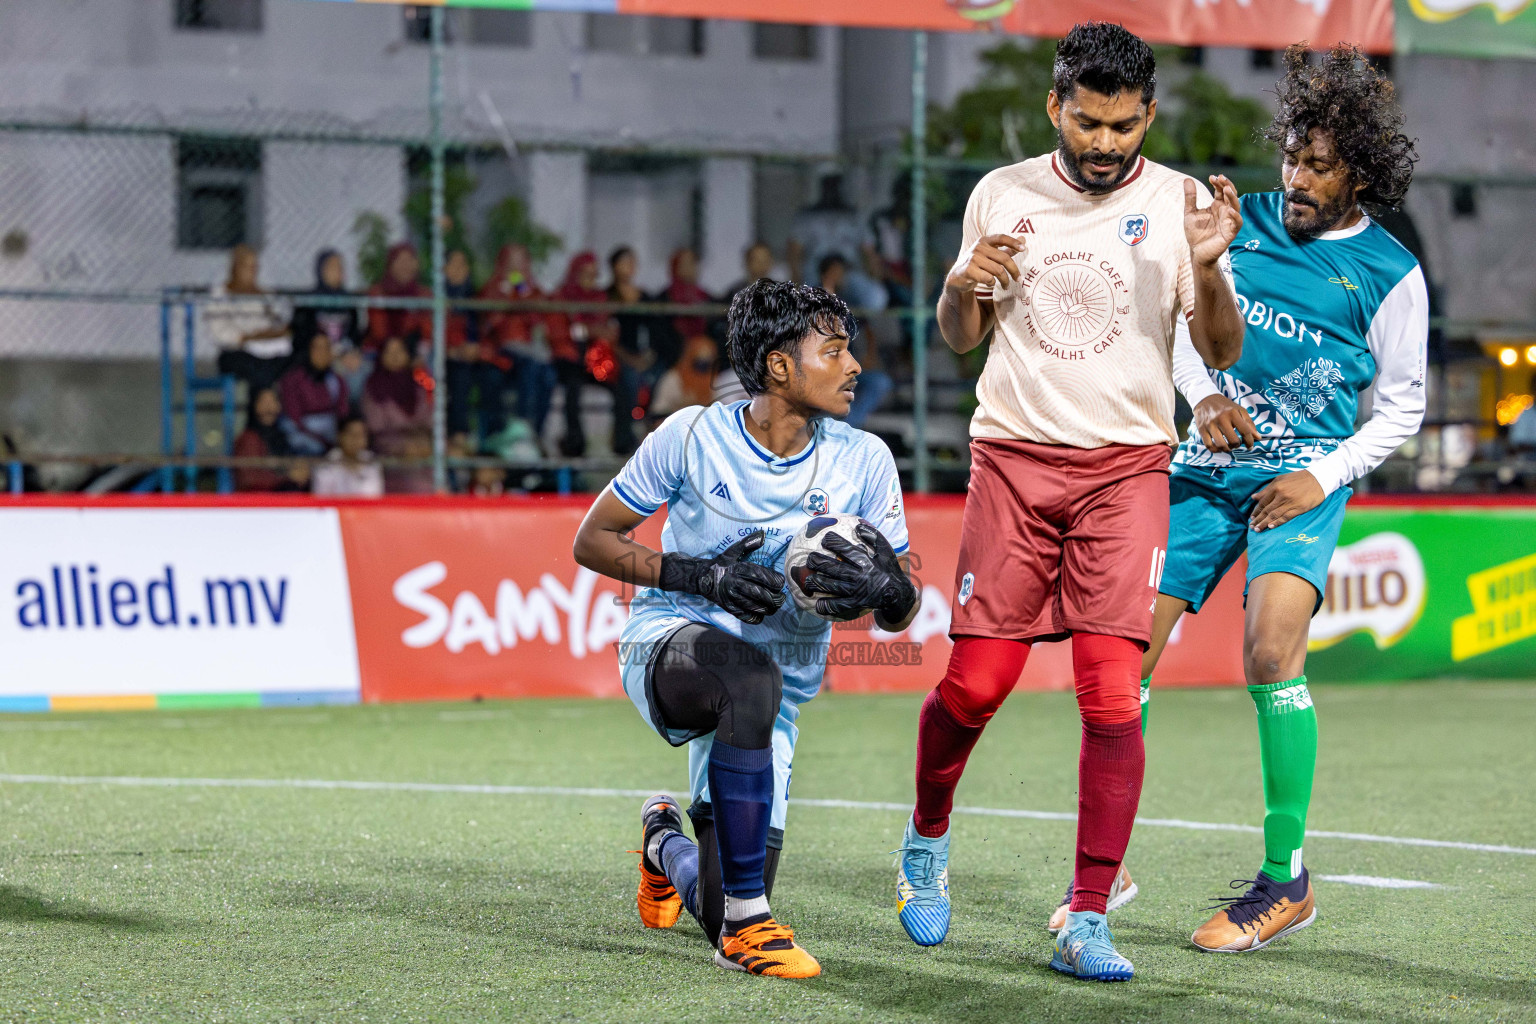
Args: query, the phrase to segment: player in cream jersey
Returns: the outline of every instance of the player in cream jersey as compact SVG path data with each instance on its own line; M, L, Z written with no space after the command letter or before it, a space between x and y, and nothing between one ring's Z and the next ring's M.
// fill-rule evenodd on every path
M993 303L997 327L977 392L979 404L971 423L972 437L1013 439L1086 448L1120 445L1178 444L1173 418L1172 355L1176 319L1194 311L1195 282L1184 224L1192 189L1201 208L1211 205L1211 191L1186 176L1139 156L1133 168L1113 191L1090 192L1073 181L1056 152L992 171L975 188L965 213L963 252L988 235L1010 235L1024 246L1012 259L1020 274L1000 288L977 287L976 298ZM1224 193L1233 188L1224 178L1216 179Z
M936 315L944 342L961 353L993 336L971 426L971 467L962 526L950 634L954 642L946 674L922 706L918 730L915 807L903 839L897 881L898 919L915 943L934 946L945 939L950 921L949 822L954 793L975 743L1020 676L1032 643L1071 638L1075 687L1082 721L1074 890L1050 966L1084 980L1129 980L1133 965L1114 948L1104 915L1135 892L1119 880L1144 776L1138 680L1151 629L1157 577L1168 534L1168 469L1174 443L1172 355L1176 324L1187 322L1192 345L1211 366L1230 366L1242 351L1243 320L1219 265L1242 223L1235 190L1225 178L1213 178L1214 199L1193 180L1145 160L1139 152L1155 112L1155 57L1146 43L1115 24L1079 24L1058 45L1046 108L1060 135L1056 152L995 171L975 188L967 207L961 253L947 277Z

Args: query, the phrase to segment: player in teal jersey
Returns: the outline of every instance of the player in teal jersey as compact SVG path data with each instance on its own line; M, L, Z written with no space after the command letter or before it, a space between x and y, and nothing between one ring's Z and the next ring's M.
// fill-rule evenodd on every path
M1155 608L1154 637L1143 661L1143 728L1151 672L1181 614L1198 610L1243 551L1248 553L1244 647L1245 677L1257 710L1265 803L1264 862L1241 896L1217 901L1225 905L1191 937L1198 949L1243 953L1310 925L1317 911L1302 852L1317 746L1316 717L1303 673L1310 620L1320 605L1352 481L1371 470L1418 430L1423 415L1428 303L1424 277L1414 257L1365 213L1364 206L1396 207L1409 187L1415 156L1390 84L1352 47L1336 47L1317 68L1308 66L1303 45L1288 50L1277 115L1265 135L1281 148L1283 191L1246 195L1241 202L1244 226L1227 250L1247 333L1241 359L1226 371L1207 369L1180 326L1175 348L1175 381L1195 412L1190 434L1173 458L1169 544ZM1357 431L1360 395L1373 388L1371 416Z

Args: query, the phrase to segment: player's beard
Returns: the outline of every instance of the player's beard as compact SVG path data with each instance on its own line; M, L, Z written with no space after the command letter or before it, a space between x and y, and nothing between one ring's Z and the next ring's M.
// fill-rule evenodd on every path
M1342 189L1332 201L1320 204L1314 197L1295 192L1287 191L1283 197L1282 212L1283 225L1292 238L1299 241L1313 239L1328 231L1348 214L1356 202L1353 191L1349 189ZM1290 205L1293 201L1311 208L1314 212L1310 218L1302 219L1294 215Z
M1092 193L1110 192L1121 184L1136 166L1145 142L1145 134L1130 154L1104 153L1091 149L1073 153L1058 125L1057 129L1059 162L1063 167L1067 175L1079 188ZM1096 162L1118 164L1115 170L1107 179L1089 178L1083 171L1082 161L1090 157Z

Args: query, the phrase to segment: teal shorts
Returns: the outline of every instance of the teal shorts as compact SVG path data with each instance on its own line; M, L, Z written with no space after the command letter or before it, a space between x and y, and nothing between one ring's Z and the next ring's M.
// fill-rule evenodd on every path
M1189 611L1197 612L1244 550L1248 555L1245 590L1257 576L1281 571L1306 579L1317 590L1319 608L1327 580L1329 563L1337 543L1351 489L1343 486L1328 496L1318 507L1272 529L1255 533L1248 524L1259 492L1286 472L1246 467L1195 467L1175 465L1170 476L1170 525L1168 551L1158 592L1189 602Z

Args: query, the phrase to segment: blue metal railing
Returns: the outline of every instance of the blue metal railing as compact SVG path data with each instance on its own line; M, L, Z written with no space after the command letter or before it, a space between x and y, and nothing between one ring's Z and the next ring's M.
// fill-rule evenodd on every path
M222 442L225 456L232 454L235 422L235 378L227 374L204 378L197 374L195 357L196 337L196 303L168 289L161 302L161 452L168 457L176 454L175 407L174 397L175 379L173 352L173 324L176 305L182 306L184 351L181 376L183 434L181 454L191 458L197 455L197 395L205 391L219 391L222 399ZM142 490L176 491L175 469L168 464L141 485ZM234 490L232 472L227 466L216 469L217 493L230 493ZM183 488L189 494L196 490L197 468L189 463L183 470Z

